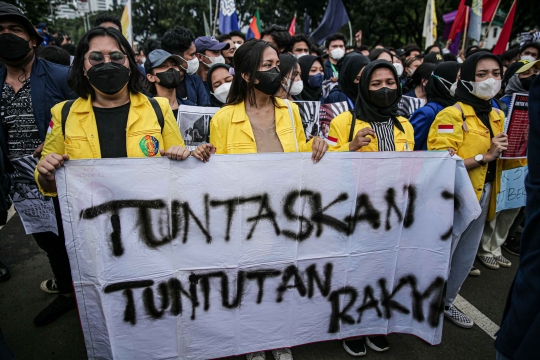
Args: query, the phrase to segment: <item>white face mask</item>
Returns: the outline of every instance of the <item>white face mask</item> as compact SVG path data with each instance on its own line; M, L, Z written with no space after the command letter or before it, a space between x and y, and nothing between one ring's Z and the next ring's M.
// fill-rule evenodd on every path
M489 100L497 95L501 88L501 80L497 80L493 78L489 78L483 81L479 82L467 81L461 80L462 84L468 89L470 93L481 99L485 100ZM472 86L472 89L469 89L468 83Z
M238 50L238 47L239 49L242 44L238 43L234 43L234 44Z
M303 89L303 84L302 80L292 82L292 80L288 78L285 78L286 82L286 84L282 84L283 88L284 86L285 91L289 91L289 94L295 96L301 93Z
M199 60L195 57L194 59L187 61L188 66L186 71L188 75L189 74L195 74L197 71L199 67Z
M298 59L299 59L304 56L309 54L305 53L301 53L299 54L294 54L294 56Z
M404 70L403 65L400 63L393 63L393 65L395 68L397 72L398 76L398 77L402 75Z
M220 55L216 57L210 57L203 55L211 61L211 64L208 64L204 63L206 66L211 67L212 65L219 64L225 64L225 58L221 55Z
M330 51L330 53L331 57L335 60L339 60L344 57L345 53L345 50L340 48L337 48Z
M414 73L416 69L412 69L410 68L408 69L409 71L409 77L411 77Z
M227 83L221 84L214 92L213 94L216 99L222 103L226 103L228 95L229 95L230 89L232 85L232 81Z
M520 57L521 60L525 60L531 62L533 62L537 60L533 57L529 55L524 55Z
M454 97L455 97L455 92L457 88L458 83L456 82L458 81L454 82L451 86L449 90L450 95Z

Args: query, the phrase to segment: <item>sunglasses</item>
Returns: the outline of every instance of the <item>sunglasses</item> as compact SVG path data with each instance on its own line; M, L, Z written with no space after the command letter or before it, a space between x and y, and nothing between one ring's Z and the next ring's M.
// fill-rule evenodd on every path
M92 66L106 62L105 61L105 57L109 57L110 61L111 62L123 65L125 61L127 55L119 51L114 51L108 54L103 54L99 52L93 52L88 55L85 59L87 59Z

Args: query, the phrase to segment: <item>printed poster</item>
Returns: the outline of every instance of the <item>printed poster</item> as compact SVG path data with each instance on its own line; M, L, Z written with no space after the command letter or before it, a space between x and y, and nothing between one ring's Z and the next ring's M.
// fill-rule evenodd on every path
M508 136L508 141L509 143L507 151L503 152L501 158L527 158L527 145L529 129L528 102L528 94L520 94L516 93L513 94L507 117L505 121L505 132Z
M209 138L210 134L209 132L210 122L212 118L219 109L216 107L200 107L196 106L180 105L179 108L177 122L179 126L181 134L187 149L191 151L195 149L198 146L210 142Z

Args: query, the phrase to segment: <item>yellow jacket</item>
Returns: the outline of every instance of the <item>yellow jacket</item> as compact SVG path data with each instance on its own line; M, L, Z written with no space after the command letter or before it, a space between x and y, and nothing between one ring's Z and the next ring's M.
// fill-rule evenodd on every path
M257 153L257 148L251 124L247 115L244 102L234 105L229 105L222 108L215 114L210 123L210 141L216 148L217 154L238 154ZM292 123L286 103L281 98L276 98L275 118L276 130L279 139L285 152L296 152L296 140L298 143L298 150L301 152L308 152L312 151L312 139L307 144L302 122L297 105L290 102L295 123L296 137L295 137Z
M489 130L476 115L474 109L470 106L459 101L458 103L442 110L431 125L428 136L428 150L446 150L450 148L455 150L457 155L464 159L473 157L479 154L484 154L490 149L491 141ZM497 159L495 183L492 188L488 216L488 221L492 220L496 212L496 197L500 189L502 171L525 165L526 161L514 160L507 160ZM483 192L488 165L477 167L468 171L474 189L479 201ZM503 131L504 115L502 111L493 109L489 117L494 137Z
M147 97L141 93L135 94L130 94L130 106L126 130L127 157L160 156L159 149L166 150L172 146L185 146L168 100L164 98L155 97L161 108L164 118L163 133L154 110ZM45 140L41 159L50 153L65 154L69 155L70 159L101 158L100 144L96 122L92 106L92 101L90 97L86 99L79 98L72 105L68 119L65 125L65 137L62 131L62 117L61 113L65 102L60 103L52 108L52 119L50 128ZM56 193L45 193L39 184L37 168L34 174L41 192L48 196L56 196Z
M338 151L349 152L349 138L353 115L348 111L339 115L330 122L330 128L328 137L330 141L335 140L336 145L330 145L330 151ZM404 133L394 126L394 139L396 151L412 151L414 148L414 129L406 118L399 116L397 117L406 133ZM361 152L374 152L378 151L378 139L370 136L371 142L366 146L361 147L358 151ZM356 119L356 122L354 130L353 139L360 130L366 128L371 128L370 123L365 121Z

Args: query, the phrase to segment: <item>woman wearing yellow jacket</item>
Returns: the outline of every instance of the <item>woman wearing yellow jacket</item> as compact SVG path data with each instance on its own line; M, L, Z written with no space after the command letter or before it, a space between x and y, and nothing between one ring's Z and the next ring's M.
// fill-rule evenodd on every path
M414 129L407 119L396 115L397 105L401 98L401 89L395 69L392 64L385 60L376 60L365 67L360 78L359 93L356 103L354 113L355 122L352 128L353 112L345 112L336 117L330 124L330 129L328 139L332 151L411 151L414 147Z
M368 64L363 70L360 78L358 95L354 111L342 113L331 122L328 139L332 151L370 152L383 151L411 151L414 147L414 130L411 124L405 118L397 116L397 107L402 95L398 74L393 64L385 60L377 60ZM367 336L358 338L351 338L343 341L343 348L350 354L354 356L363 356L367 353L366 344L373 350L380 352L390 349L386 336Z
M462 65L460 78L458 79L456 94L459 101L454 105L446 108L439 113L430 128L428 138L427 150L448 150L463 158L473 186L482 209L481 215L471 223L462 235L452 256L450 273L448 279L444 313L447 318L459 326L470 329L474 322L452 304L468 274L471 270L480 241L486 219L494 218L496 203L496 196L499 190L502 169L520 166L520 161L504 161L499 159L502 152L507 149L508 143L507 135L503 133L504 115L502 111L492 108L491 99L499 92L501 84L502 63L497 56L486 52L479 52L468 57Z
M72 104L64 125L62 125L62 111L66 103L61 103L52 108L52 119L42 152L42 156L35 172L36 181L40 189L45 195L56 196L55 172L67 159L134 157L150 157L164 155L172 159L184 160L190 153L185 147L173 114L167 99L155 98L159 107L155 109L148 98L139 92L142 86L139 72L131 48L125 38L115 29L98 27L86 33L79 43L68 83L80 97ZM163 126L158 118L163 117Z
M228 98L228 103L215 114L210 123L210 143L198 146L193 152L194 156L205 162L209 160L212 154L245 154L252 153L312 151L312 158L314 162L318 162L329 147L323 139L316 137L306 143L304 131L297 106L274 96L281 86L282 77L278 69L279 63L278 51L269 43L259 40L250 40L242 45L235 53L234 57L235 69L235 75ZM288 348L272 350L275 360L293 360L292 351ZM265 353L261 351L247 354L247 360L262 360L267 359Z
M282 77L278 69L279 63L278 53L274 47L266 42L258 40L251 40L242 45L235 53L235 75L228 98L228 103L213 116L210 125L210 144L201 145L194 150L193 155L203 161L208 161L212 154L237 154L275 152L312 152L313 161L318 162L327 150L328 146L324 140L317 137L306 143L304 131L300 115L296 105L274 96L281 86Z

